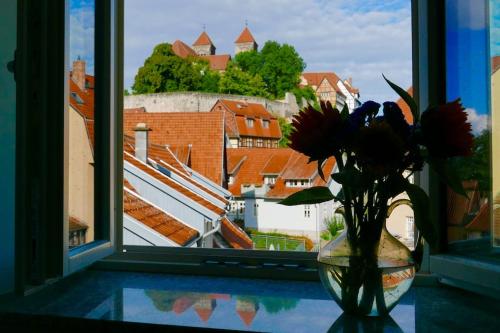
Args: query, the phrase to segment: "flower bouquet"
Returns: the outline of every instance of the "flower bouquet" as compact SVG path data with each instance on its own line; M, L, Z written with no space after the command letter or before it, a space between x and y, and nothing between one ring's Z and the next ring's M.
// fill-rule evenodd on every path
M433 247L438 243L438 225L431 217L429 210L429 199L425 191L410 181L414 173L421 170L426 162L445 183L458 193L466 195L459 179L448 165L448 159L455 156L465 156L471 154L473 138L465 111L459 100L442 105L430 107L420 114L417 104L407 92L386 79L388 83L408 105L412 113L413 123L409 125L397 103L386 101L380 111L381 105L370 100L350 113L347 107L340 111L327 102L320 104L321 111L309 105L294 117L290 147L308 156L310 162L317 161L319 174L324 178L321 166L326 159L334 157L336 161L335 171L330 178L342 186L340 192L333 194L328 187L312 187L296 193L281 201L285 205L311 204L334 200L340 204L345 223L343 234L322 248L318 256L320 275L323 283L345 312L364 315L383 315L388 313L409 288L415 273L415 263L419 264L418 254L422 252L422 237ZM415 224L418 230L417 247L414 253L387 232L385 222L392 209L391 205L404 195L413 208Z

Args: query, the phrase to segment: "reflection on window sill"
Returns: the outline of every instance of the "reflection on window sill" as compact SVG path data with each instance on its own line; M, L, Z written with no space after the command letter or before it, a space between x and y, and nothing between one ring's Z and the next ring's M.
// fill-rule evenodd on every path
M58 321L69 321L68 316L82 322L74 323L65 322L66 326L82 328L93 324L86 319L96 320L102 325L144 331L150 324L213 329L226 329L251 331L314 332L332 332L352 331L353 326L376 329L383 327L383 331L400 332L428 331L435 332L449 332L478 330L493 331L497 328L497 315L500 310L498 301L448 288L427 288L413 287L385 321L356 322L344 315L319 282L284 281L196 276L100 271L91 270L78 273L32 296L12 300L7 303L0 303L0 320L17 320L18 328L30 324L29 320L37 320L37 324L49 325L46 316L62 316L66 319L51 318L51 327L58 327ZM19 313L40 318L28 317L28 321L22 319ZM17 313L10 318L4 313Z

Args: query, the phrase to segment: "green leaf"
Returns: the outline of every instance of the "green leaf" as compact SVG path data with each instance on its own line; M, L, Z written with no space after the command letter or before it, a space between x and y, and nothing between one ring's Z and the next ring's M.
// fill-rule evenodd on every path
M456 193L468 198L467 194L462 186L462 182L455 169L456 168L452 168L447 160L443 159L428 157L427 161L429 165L439 176L442 181L452 189Z
M383 76L385 80L391 87L406 103L409 106L413 116L414 123L417 123L419 119L419 112L418 107L415 101L412 96L411 96L403 89L389 80L383 75Z
M438 243L438 227L431 217L430 210L430 206L429 199L426 193L419 186L412 184L408 182L405 190L410 199L414 213L414 217L415 223L418 229L421 233L423 237L432 247L436 247Z
M354 167L352 166L347 166L340 172L338 172L331 175L332 179L338 183L342 185L347 185L351 187L361 187L363 182L362 181L362 176L361 172Z
M332 200L334 199L334 195L331 192L328 187L321 186L317 186L302 190L293 194L282 200L278 203L283 205L290 206L306 204L314 204Z
M349 109L347 105L348 104L345 104L340 114L342 119L345 120L348 118L349 114Z

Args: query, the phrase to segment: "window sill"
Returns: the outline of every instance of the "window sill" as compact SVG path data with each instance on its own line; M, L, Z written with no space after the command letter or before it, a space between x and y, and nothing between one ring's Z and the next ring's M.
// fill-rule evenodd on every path
M479 260L458 255L444 254L439 255L432 255L430 258L430 271L437 276L440 282L492 297L500 298L500 265L491 262Z

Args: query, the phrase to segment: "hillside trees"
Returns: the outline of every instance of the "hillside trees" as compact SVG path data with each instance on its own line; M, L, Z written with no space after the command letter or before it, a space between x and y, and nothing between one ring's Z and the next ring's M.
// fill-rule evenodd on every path
M235 60L236 64L244 71L248 72L253 75L260 75L265 83L269 94L275 98L283 98L286 92L296 89L300 81L300 76L306 66L303 60L292 45L284 44L280 44L275 41L267 41L260 52L254 51L240 53L236 55Z

